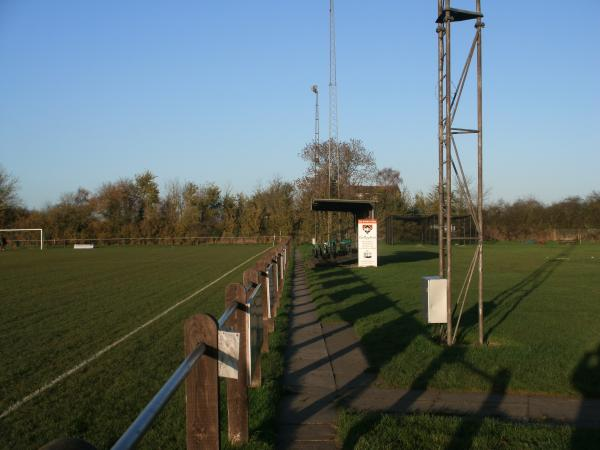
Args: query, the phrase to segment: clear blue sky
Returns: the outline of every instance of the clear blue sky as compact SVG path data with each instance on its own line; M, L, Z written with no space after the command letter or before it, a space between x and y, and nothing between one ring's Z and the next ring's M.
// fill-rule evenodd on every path
M80 186L95 189L104 181L115 180L148 169L158 175L161 185L171 180L212 181L231 190L248 192L277 175L291 180L305 170L297 152L313 137L313 96L309 87L316 82L322 90L322 137L327 131L328 37L328 0L153 1L5 0L0 2L0 164L19 179L20 195L27 206L39 207ZM513 199L531 194L547 202L600 189L600 54L597 33L600 22L600 1L482 1L485 16L484 55L485 178L493 199ZM411 191L429 189L437 177L437 140L435 0L393 1L337 0L339 120L340 138L358 137L375 153L379 165L399 169ZM457 34L455 49L468 46L467 37ZM474 1L454 1L454 6L470 8ZM470 35L473 31L471 24L459 26Z

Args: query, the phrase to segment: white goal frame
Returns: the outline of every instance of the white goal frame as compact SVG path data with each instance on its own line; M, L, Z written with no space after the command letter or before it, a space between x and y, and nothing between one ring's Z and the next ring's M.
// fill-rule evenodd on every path
M40 250L43 250L43 229L39 228L41 229L33 228L35 229L0 229L0 233L3 232L12 232L31 231L38 231L40 234Z

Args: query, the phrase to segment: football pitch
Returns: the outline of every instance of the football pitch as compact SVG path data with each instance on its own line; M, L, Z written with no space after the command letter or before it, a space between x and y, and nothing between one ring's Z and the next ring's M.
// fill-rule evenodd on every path
M241 274L260 254L268 249L268 245L206 245L202 246L102 248L79 251L63 249L7 251L0 254L0 442L0 448L36 448L55 438L80 435L102 448L110 446L128 426L183 358L183 321L195 313L206 312L218 316L224 308L224 289L228 283L241 281ZM185 430L185 417L182 411L183 388L166 408L149 434L147 442L160 435L161 446L179 440L172 430Z

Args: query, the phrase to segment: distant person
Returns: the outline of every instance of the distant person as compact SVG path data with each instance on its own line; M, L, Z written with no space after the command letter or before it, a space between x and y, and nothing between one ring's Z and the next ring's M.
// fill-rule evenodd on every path
M5 237L6 236L1 236L0 239L0 247L1 251L5 251L7 245L7 241Z

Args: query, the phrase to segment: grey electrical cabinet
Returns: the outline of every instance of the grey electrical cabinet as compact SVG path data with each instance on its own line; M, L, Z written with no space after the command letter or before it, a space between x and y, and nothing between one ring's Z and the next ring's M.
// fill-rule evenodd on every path
M422 296L423 310L425 321L432 324L441 323L447 323L447 279L441 278L438 276L428 276L422 278Z

